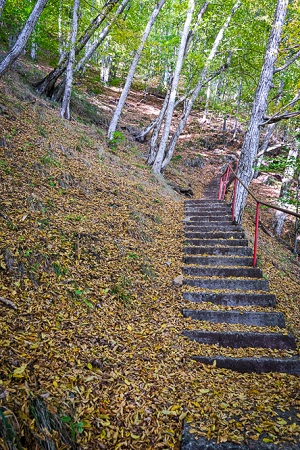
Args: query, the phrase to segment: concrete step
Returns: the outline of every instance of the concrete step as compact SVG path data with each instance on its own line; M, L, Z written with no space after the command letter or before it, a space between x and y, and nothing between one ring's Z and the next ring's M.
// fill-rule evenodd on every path
M296 375L300 376L300 361L297 357L287 358L274 358L266 357L258 358L252 357L238 358L219 356L212 357L202 356L193 356L192 359L204 364L216 364L216 368L224 368L243 373L261 373L276 372Z
M231 278L226 279L218 278L190 278L192 279L186 278L188 279L184 279L184 284L188 286L198 287L203 289L218 290L242 290L249 291L254 290L265 291L269 291L269 285L267 280L261 279L256 279L246 278L248 279L235 278L231 279Z
M243 266L252 266L253 258L249 257L231 256L226 257L226 256L210 256L185 256L182 261L186 264L198 265L218 267L227 267L238 266L236 267Z
M213 209L207 210L201 210L191 209L185 210L185 216L191 216L204 217L209 217L213 216L214 217L229 216L231 217L231 211L227 208L223 210L217 210Z
M185 205L184 207L185 211L188 210L202 211L203 212L208 211L206 212L218 210L223 211L230 211L231 213L231 206L226 204L208 204L210 205L202 204L203 205L197 204L193 204L195 205Z
M185 234L185 238L194 239L228 239L232 238L233 239L242 239L244 238L244 234L243 232L235 231L231 232L225 231L218 231L212 232L208 231L198 232L186 231Z
M232 224L232 220L231 215L228 214L227 216L223 215L217 215L204 217L195 215L194 214L189 216L185 216L184 221L185 222L198 222L202 224L206 223L207 222L216 222L221 224L222 223L228 224L228 223Z
M285 319L283 313L271 312L259 312L237 311L232 310L226 311L205 310L201 310L183 309L183 317L189 317L195 320L212 322L215 323L242 324L249 326L259 326L263 327L265 326L285 328Z
M247 247L225 247L195 246L189 246L184 248L184 252L185 254L196 255L206 254L207 255L229 255L250 256L252 253L252 249L251 249Z
M187 266L183 268L183 274L191 276L202 277L234 277L247 278L245 277L254 278L262 278L262 272L259 268L249 267L251 268L231 267L209 267Z
M187 221L184 228L186 232L234 232L238 231L242 232L243 231L241 226L239 225L229 224L227 223L219 225L215 223L206 223L205 225L201 225L196 223Z
M189 200L185 200L184 205L218 205L216 204L223 205L228 205L224 200L212 199L207 199L203 198L205 199Z
M209 302L216 305L233 306L251 306L272 307L276 307L276 299L275 295L269 293L265 294L259 293L261 294L253 293L249 294L241 293L219 293L197 292L184 292L182 297L186 300L196 303Z
M195 246L201 246L205 245L212 246L226 246L247 247L248 245L248 240L244 239L191 239L185 239L185 244Z
M292 334L270 333L242 332L216 332L197 330L184 330L183 335L202 344L214 345L218 345L222 347L241 348L249 347L254 348L284 349L296 350L296 343L295 338Z

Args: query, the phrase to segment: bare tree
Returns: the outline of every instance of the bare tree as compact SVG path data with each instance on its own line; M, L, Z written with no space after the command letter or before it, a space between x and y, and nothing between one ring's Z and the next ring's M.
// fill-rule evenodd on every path
M62 104L61 113L61 117L70 120L70 102L72 89L73 75L73 67L75 60L75 44L77 35L78 25L78 13L80 4L80 0L74 0L73 9L72 27L70 47L69 55L66 72L66 77L64 94Z
M34 29L35 26L40 16L48 1L49 0L38 0L33 9L27 21L19 35L14 45L1 62L0 65L0 76L2 76L5 72L11 65L17 59L24 49L29 38Z
M166 0L160 0L158 4L155 7L152 13L146 26L141 39L140 44L135 54L128 73L127 78L120 97L109 127L108 134L108 139L112 140L115 131L125 103L133 80L134 75L144 47L146 41L158 15Z
M273 23L258 84L256 91L249 123L241 152L238 170L238 175L246 186L248 187L253 177L254 169L253 170L254 161L256 157L259 145L260 131L260 127L263 121L267 108L268 100L268 96L273 83L274 66L277 58L281 37L282 30L287 12L288 0L278 0ZM246 189L238 182L235 210L235 221L241 222L245 204L247 193Z

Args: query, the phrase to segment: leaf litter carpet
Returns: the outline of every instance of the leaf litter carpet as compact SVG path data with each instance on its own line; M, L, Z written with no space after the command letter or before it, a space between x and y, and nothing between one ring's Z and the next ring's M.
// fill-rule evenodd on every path
M77 123L77 131L71 133L71 125L60 121L53 110L19 105L16 111L11 108L1 123L0 173L2 190L0 216L0 296L14 302L18 310L9 309L1 304L0 398L2 435L0 441L2 448L9 448L2 424L10 425L24 448L39 448L40 442L46 439L59 449L69 448L76 443L81 449L179 449L183 419L199 428L201 436L221 442L231 441L237 443L263 438L268 442L295 442L300 434L299 396L299 378L284 374L241 374L198 364L187 357L192 354L207 354L245 355L245 349L222 349L189 341L181 335L183 328L195 328L192 320L183 320L180 310L188 304L182 300L181 289L173 286L172 281L181 272L183 243L183 202L177 198L139 162L132 144L119 150L119 156L112 151L99 157L99 134L96 128ZM73 443L65 443L57 430L41 428L30 407L33 398L42 398L49 411L64 422ZM297 352L256 349L248 349L246 354L288 356ZM282 418L281 413L292 409L297 409L296 419ZM203 329L222 329L224 325L201 323ZM290 311L289 296L281 298L281 307ZM229 325L230 330L239 330L241 325ZM290 287L295 297L296 287ZM201 304L201 308L213 306Z

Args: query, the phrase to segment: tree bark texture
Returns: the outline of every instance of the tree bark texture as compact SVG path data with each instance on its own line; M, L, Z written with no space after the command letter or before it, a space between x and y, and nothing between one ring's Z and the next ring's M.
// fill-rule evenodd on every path
M41 95L45 95L50 98L52 97L54 91L55 85L60 76L66 71L67 63L70 53L66 52L60 56L60 62L58 67L54 68L50 73L35 85L36 91ZM106 2L101 13L96 16L88 27L78 40L75 49L75 56L77 56L90 40L94 33L100 26L106 18L115 5L120 0L111 0Z
M112 140L117 127L118 122L120 118L123 108L133 80L134 75L144 47L146 41L149 35L153 25L161 9L165 5L166 0L160 0L154 9L151 15L143 33L140 44L135 54L133 59L127 76L126 81L110 124L108 132L108 139Z
M160 173L161 171L163 161L166 147L169 137L171 124L173 116L174 109L179 81L182 67L188 43L189 33L195 7L195 0L189 0L188 9L186 19L182 33L180 45L178 50L178 54L175 68L173 76L169 99L167 108L165 114L165 121L163 130L159 146L152 169L154 173Z
M14 45L1 62L0 65L0 76L2 76L5 72L13 63L17 59L24 49L32 32L33 32L35 26L40 16L48 1L49 0L38 0L33 9L27 21L19 35Z
M66 72L66 79L61 111L60 116L70 121L70 102L72 89L73 75L73 68L75 60L75 44L77 35L78 25L78 13L80 4L80 0L74 0L73 9L72 28L70 48L69 55Z
M225 30L228 28L232 17L240 6L241 2L242 1L238 0L232 9L231 14L227 18L224 24L219 31L215 40L212 48L206 62L205 66L201 72L197 86L194 89L189 99L187 100L185 109L178 125L174 133L173 134L169 144L165 151L165 155L161 164L161 170L164 170L169 163L173 155L177 141L183 130L186 124L188 118L191 112L193 105L205 83L209 81L211 78L208 79L207 73L209 69L211 61L212 61L216 54L219 46L223 38Z
M259 145L260 131L260 126L266 113L268 97L273 81L274 66L277 58L281 37L282 29L285 19L288 4L288 0L278 0L273 23L268 42L265 56L255 96L249 123L242 149L237 174L248 188L253 177L254 169L253 170L254 161L256 157ZM235 209L235 219L239 224L241 222L247 195L246 189L238 182Z
M0 19L2 15L2 13L4 6L6 0L0 0Z

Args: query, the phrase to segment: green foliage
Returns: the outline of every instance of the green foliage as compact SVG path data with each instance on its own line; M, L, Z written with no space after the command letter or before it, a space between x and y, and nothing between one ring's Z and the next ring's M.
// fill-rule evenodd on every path
M113 137L110 141L109 145L112 150L116 150L117 147L124 142L125 138L124 134L122 132L116 131L115 131L113 135Z

